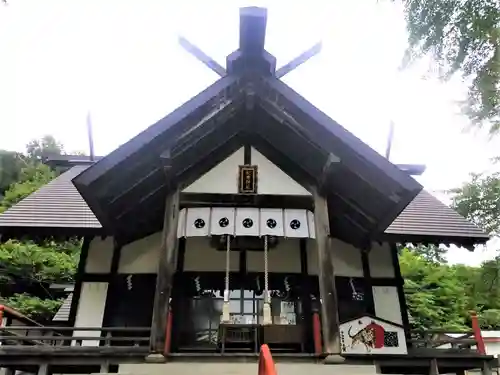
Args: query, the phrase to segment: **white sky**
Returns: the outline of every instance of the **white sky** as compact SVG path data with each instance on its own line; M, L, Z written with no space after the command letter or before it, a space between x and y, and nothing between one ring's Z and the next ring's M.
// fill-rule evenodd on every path
M238 7L248 5L267 6L269 11L266 49L276 56L279 67L321 39L324 47L322 53L285 77L285 82L376 150L384 154L389 124L392 118L396 125L391 160L398 163L421 163L427 165L427 171L419 180L431 191L453 188L466 180L469 172L489 169L489 157L500 155L500 139L490 141L482 134L464 133L468 120L460 115L456 101L464 97L464 86L459 79L446 84L424 77L430 65L426 62L402 72L398 70L406 43L405 23L400 9L389 0L230 1L102 0L10 0L10 5L0 7L0 149L21 150L30 139L51 133L70 150L88 150L85 119L88 109L92 112L96 154L107 154L202 90L217 79L217 75L177 46L177 37L180 33L225 66L225 56L238 47ZM472 253L458 249L450 253L450 261L474 264L492 256L496 247L490 246L489 250Z

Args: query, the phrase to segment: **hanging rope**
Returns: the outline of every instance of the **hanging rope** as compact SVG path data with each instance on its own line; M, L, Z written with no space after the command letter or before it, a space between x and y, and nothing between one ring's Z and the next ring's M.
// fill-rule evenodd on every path
M230 279L229 281L230 273L230 235L227 235L226 240L226 258L225 273L226 271L225 278L225 295L227 291L227 301L229 301L229 293ZM226 302L226 295L225 297L224 296Z
M265 302L270 302L269 299L269 295L268 266L268 237L266 234L264 237L264 274Z
M224 301L223 305L221 321L224 322L230 322L230 306L229 299L230 289L229 291L230 283L229 279L230 275L230 248L231 250L230 241L230 237L229 233L226 237L226 257L225 280Z
M268 237L266 234L264 237L264 294L263 317L263 324L265 325L272 324L271 310L270 299L269 287L268 262Z

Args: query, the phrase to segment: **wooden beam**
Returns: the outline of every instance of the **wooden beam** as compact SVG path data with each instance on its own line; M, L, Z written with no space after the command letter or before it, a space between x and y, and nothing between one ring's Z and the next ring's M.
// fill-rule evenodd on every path
M315 224L316 238L315 243L317 248L319 264L319 279L320 295L322 302L321 306L322 312L322 329L324 346L324 350L329 358L327 358L327 362L337 362L341 360L340 353L340 336L338 306L337 293L335 284L334 267L331 252L330 231L328 213L328 207L326 198L320 195L318 191L314 189L313 193L315 209Z
M75 285L72 293L73 293L68 321L71 326L74 326L76 320L76 316L78 307L78 303L80 298L85 271L90 245L94 237L89 235L88 237L84 237L80 253L80 257L79 261L76 275L75 280Z
M374 283L371 274L369 259L369 253L371 249L371 243L369 246L360 249L361 260L363 272L363 276L365 280L365 285L364 298L367 308L367 313L368 313L374 316L376 315L375 308L375 304L373 294L373 285Z
M150 350L153 356L151 359L162 359L165 345L166 322L169 308L169 303L172 287L173 277L175 270L175 255L178 243L177 234L177 229L179 214L179 191L176 187L172 193L168 193L165 203L165 210L162 237L162 244L160 250L159 263L156 286L156 290L154 302L150 344Z
M185 132L182 136L187 139L176 140L174 145L163 150L157 157L158 160L151 160L150 165L139 165L127 172L127 178L131 183L122 187L117 187L113 189L114 197L108 202L108 208L112 216L120 215L119 209L123 201L127 202L127 206L141 198L145 189L149 189L152 186L157 187L164 182L164 177L159 171L167 166L171 169L181 164L177 159L187 152L197 160L197 155L202 154L199 147L206 144L207 139L214 139L213 134L218 135L222 140L224 134L230 132L234 127L234 123L230 121L229 116L234 114L234 106L232 105L216 114L219 119L215 117L208 118L199 124L197 128L191 130L188 137ZM190 166L194 160L189 160Z
M402 319L402 323L404 327L405 335L407 341L411 346L411 337L409 316L408 309L406 301L406 296L404 290L404 279L402 275L399 262L398 251L396 243L390 243L391 260L392 262L396 284L398 297Z
M323 170L321 175L319 178L319 183L320 189L323 191L327 191L326 186L328 182L329 177L331 174L333 167L337 165L340 161L341 160L332 153L329 153L327 158L323 167Z
M196 46L188 41L186 38L180 36L178 39L179 44L187 51L221 77L224 77L226 74L226 70L222 66Z
M322 47L322 42L319 42L298 56L293 59L283 66L276 71L276 77L281 78L304 63L308 61L308 60L316 55L321 51Z
M180 203L182 208L189 207L210 207L214 205L228 207L243 207L278 208L288 207L288 208L314 210L313 200L311 196L295 195L268 195L264 194L258 195L226 194L206 193L187 193L183 192L180 197Z
M163 144L165 140L174 140L187 129L191 127L193 122L197 119L202 119L206 114L206 108L223 96L237 83L239 77L231 76L227 76L218 80L206 89L166 116L117 149L111 154L101 160L99 164L95 164L96 168L88 169L85 174L80 174L74 183L79 186L83 185L87 186L92 185L102 176L107 175L102 181L101 187L105 190L105 186L116 177L123 176L123 171L116 166L129 164L134 156L138 159L148 153L139 152L147 147L150 152L154 147L162 145L164 148L171 143ZM120 184L122 180L118 178Z

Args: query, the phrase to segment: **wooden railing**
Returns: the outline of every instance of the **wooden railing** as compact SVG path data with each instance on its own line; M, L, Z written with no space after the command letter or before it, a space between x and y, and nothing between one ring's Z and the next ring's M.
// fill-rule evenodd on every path
M477 346L477 342L473 335L473 331L452 333L448 330L433 330L417 331L412 332L412 338L409 340L413 348L439 348L449 344L450 348L457 349L465 349L470 348L473 346ZM461 335L457 337L451 337L450 334Z
M148 346L150 338L150 327L60 327L30 326L8 326L0 328L0 344L2 347L9 346L15 346L76 347L83 346L87 347L118 346L132 346L136 347L141 346Z
M12 325L33 326L41 327L41 324L26 316L14 309L0 303L0 326Z
M453 333L448 330L436 330L414 331L413 330L410 342L413 348L453 349L455 350L466 349L482 354L486 354L485 346L478 320L478 318L475 312L471 312L472 330Z
M275 364L268 346L269 345L263 344L260 349L258 368L258 375L278 375L275 368Z

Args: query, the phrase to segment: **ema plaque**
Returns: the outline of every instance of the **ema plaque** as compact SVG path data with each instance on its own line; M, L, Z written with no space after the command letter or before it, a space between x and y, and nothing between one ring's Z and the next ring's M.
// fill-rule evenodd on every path
M244 165L239 167L239 194L257 194L257 165Z

